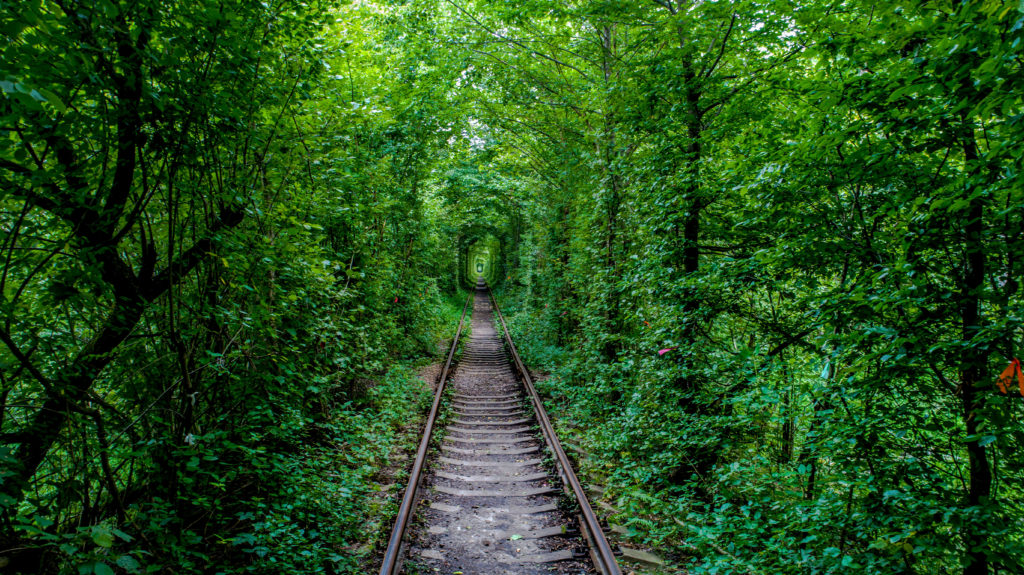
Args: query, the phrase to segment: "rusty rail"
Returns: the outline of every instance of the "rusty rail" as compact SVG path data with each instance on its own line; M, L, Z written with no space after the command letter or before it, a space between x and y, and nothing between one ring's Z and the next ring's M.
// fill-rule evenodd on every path
M537 420L558 464L559 472L564 484L570 488L581 510L582 526L588 533L588 543L592 545L592 554L596 567L605 575L621 575L621 570L616 561L613 549L607 539L597 517L589 503L584 489L577 477L567 456L562 447L528 371L522 361L513 342L500 309L489 288L488 293L496 315L499 319L508 349L514 364L521 375L525 387L533 404Z
M399 572L397 568L402 540L413 512L417 492L424 466L427 452L450 368L464 328L466 316L475 295L471 293L466 301L452 345L438 382L434 400L425 425L423 434L412 469L410 479L403 498L381 566L380 575L394 575Z

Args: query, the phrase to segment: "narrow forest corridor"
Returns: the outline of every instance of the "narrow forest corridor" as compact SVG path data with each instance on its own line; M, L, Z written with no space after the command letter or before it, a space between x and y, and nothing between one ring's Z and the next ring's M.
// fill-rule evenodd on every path
M572 549L584 547L581 533L572 527L574 521L565 504L560 507L553 474L544 464L545 450L522 389L508 360L485 284L481 280L473 297L471 331L451 381L450 418L442 433L443 445L427 453L433 456L423 487L425 494L416 509L416 523L412 528L410 560L426 572L457 571L498 575L542 575L552 573L593 574L585 562L576 560Z
M1024 230L1024 3L1016 0L590 0L0 0L0 574L375 574L381 571L421 443L429 449L399 569L407 574L599 573L589 513L600 519L623 573L638 575L915 574L1024 574ZM479 304L458 338L462 306L476 292ZM451 379L439 381L452 348ZM437 412L436 435L420 441Z

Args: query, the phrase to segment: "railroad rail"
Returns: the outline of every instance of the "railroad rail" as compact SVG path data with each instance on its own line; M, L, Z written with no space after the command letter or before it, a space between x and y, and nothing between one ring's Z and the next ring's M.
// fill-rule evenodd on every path
M456 335L441 374L410 477L381 566L380 575L398 575L407 561L418 564L424 572L500 575L528 575L553 572L621 575L614 552L560 443L531 378L516 349L497 303L487 286L480 282L463 309ZM452 364L472 304L472 333L457 366ZM444 432L439 449L431 449L438 422L443 422ZM545 448L553 460L554 474L545 462Z

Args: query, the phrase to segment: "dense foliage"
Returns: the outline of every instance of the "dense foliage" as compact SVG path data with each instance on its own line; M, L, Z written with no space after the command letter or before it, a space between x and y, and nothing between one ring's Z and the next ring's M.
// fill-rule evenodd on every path
M488 143L479 169L522 179L526 222L505 295L531 360L555 370L546 387L566 431L593 453L585 464L595 477L607 476L606 496L640 540L666 551L693 573L897 572L950 573L1019 572L1024 546L1021 401L1016 381L1004 395L995 378L1021 350L1024 186L1021 171L1024 12L1013 2L694 2L663 0L568 3L540 0L502 9L485 2L449 2L448 34L475 54L468 76Z
M426 186L445 115L430 103L440 84L416 65L414 41L399 36L390 22L417 18L415 10L344 6L323 2L211 2L34 0L0 3L2 51L0 122L2 344L0 348L0 562L9 570L25 572L354 572L389 515L372 502L375 476L422 407L423 385L394 361L432 354L451 325L448 297L454 286L453 242L441 227L444 205Z
M1003 390L996 378L1022 350L1024 71L1024 8L1007 0L918 2L625 0L492 2L479 0L343 1L0 0L0 311L0 566L16 572L362 572L392 509L371 493L394 448L409 441L426 393L409 368L453 328L459 289L479 270L500 288L528 360L554 373L543 385L563 432L590 452L583 471L606 482L605 496L636 539L661 550L688 573L985 573L1021 571L1024 554L1024 408L1015 383Z

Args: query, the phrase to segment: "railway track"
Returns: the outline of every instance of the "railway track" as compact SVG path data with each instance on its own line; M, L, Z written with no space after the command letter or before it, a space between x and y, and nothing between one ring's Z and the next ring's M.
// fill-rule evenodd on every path
M559 573L621 575L612 551L560 444L531 380L505 328L503 318L487 287L481 283L467 303L453 344L444 367L400 510L379 574L430 573L477 575L523 575ZM461 361L453 369L453 361L470 303L472 307L472 333L465 345ZM442 413L444 424L441 442L434 441L435 428Z

